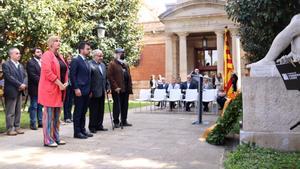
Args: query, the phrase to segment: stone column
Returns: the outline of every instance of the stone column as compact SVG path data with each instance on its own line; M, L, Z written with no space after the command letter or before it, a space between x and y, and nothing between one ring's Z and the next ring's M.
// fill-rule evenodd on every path
M237 30L230 30L231 34L231 39L232 43L231 47L232 51L231 50L232 54L232 58L235 72L237 73L239 68L238 67L238 62L237 64L238 60L237 58L238 56L238 48L237 44L238 36Z
M182 81L186 81L187 71L187 41L186 37L188 36L188 33L184 32L180 33L177 33L179 37L179 66L180 68L179 73Z
M236 30L231 30L232 46L232 56L234 68L234 71L237 75L239 79L238 82L238 89L242 88L241 87L241 79L242 81L241 74L241 67L240 44L240 39L238 33L238 31Z
M217 37L217 44L218 60L217 69L217 73L222 73L223 76L224 68L224 31L222 30L218 30L220 31L215 31L215 33Z
M165 61L165 75L167 80L170 81L172 79L173 73L173 45L172 38L173 34L171 33L169 34L167 34L166 37L165 52L166 52Z
M237 74L239 79L238 82L238 89L241 89L242 83L242 65L241 50L241 45L240 38L238 35L237 40Z

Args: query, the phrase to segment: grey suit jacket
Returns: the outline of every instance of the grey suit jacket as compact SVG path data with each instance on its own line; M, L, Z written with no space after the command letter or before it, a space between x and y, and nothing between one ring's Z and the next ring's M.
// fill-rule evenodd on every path
M104 64L104 63L97 64L94 60L90 60L89 63L91 67L91 89L92 97L102 97L102 96L109 88L109 86L106 74L106 67ZM99 66L101 66L102 70L102 74L100 71Z
M17 68L11 60L7 61L6 61L2 66L4 78L4 96L7 98L17 98L21 93L25 94L24 93L19 91L19 87L20 87L22 83L27 84L26 79L26 74L23 66L20 63L21 74L19 74L19 72Z

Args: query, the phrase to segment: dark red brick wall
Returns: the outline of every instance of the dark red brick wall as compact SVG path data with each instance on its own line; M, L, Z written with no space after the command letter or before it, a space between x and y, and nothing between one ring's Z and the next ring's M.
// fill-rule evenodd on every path
M151 75L153 74L157 76L160 74L165 77L165 44L150 44L148 45L144 45L143 50L142 48L141 59L139 65L136 67L131 67L131 72L133 80L134 81L136 81L149 80Z

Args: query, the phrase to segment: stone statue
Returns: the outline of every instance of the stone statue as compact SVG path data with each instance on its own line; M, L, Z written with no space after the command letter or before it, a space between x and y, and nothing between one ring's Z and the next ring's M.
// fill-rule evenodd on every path
M254 77L257 73L259 74L263 73L263 74L268 76L269 72L270 70L274 72L274 70L268 69L265 68L268 67L275 67L275 61L276 59L280 54L282 52L291 44L291 52L287 55L284 56L277 60L278 63L299 62L300 62L300 14L298 14L294 16L289 24L284 30L279 33L273 41L271 46L266 56L258 62L247 65L248 68L251 68L251 73L255 74ZM257 69L260 71L255 71L255 69ZM261 68L264 67L263 69Z

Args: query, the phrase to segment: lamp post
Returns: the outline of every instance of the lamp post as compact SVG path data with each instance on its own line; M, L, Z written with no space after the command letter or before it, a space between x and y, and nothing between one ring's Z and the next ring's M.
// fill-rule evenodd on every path
M97 34L98 38L102 38L106 36L105 35L106 28L102 20L100 20L98 25L97 26Z

